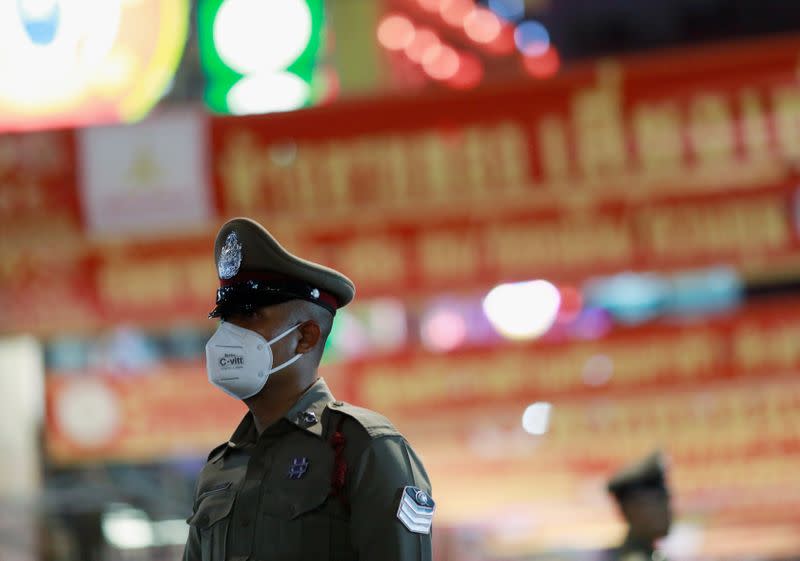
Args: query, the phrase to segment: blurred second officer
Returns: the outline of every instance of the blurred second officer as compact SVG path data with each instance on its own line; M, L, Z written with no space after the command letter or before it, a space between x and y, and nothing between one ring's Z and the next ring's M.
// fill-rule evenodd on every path
M665 559L662 553L656 549L656 541L666 536L669 532L672 520L669 491L666 484L664 462L662 454L657 452L639 462L626 467L612 477L608 484L608 490L615 498L621 513L628 525L628 532L624 542L612 553L612 558L622 561L660 561Z

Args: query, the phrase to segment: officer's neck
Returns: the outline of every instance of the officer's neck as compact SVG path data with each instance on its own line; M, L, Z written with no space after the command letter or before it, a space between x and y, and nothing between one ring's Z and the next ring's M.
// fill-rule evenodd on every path
M272 375L262 391L245 401L253 417L256 430L260 434L269 427L284 417L297 401L314 382L308 383L303 376L294 375L287 372L280 375Z

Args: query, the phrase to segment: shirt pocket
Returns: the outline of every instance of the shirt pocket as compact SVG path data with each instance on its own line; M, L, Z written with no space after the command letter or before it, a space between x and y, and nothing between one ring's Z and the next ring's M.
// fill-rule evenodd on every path
M259 558L266 559L276 558L288 561L348 561L354 558L350 545L348 517L337 499L329 496L330 490L328 486L315 485L309 488L288 490L284 488L275 490L263 515L263 532Z
M198 506L195 512L188 520L189 524L196 527L200 541L201 561L224 561L226 554L225 549L230 516L234 500L234 494L231 490L231 483L224 483L198 495Z

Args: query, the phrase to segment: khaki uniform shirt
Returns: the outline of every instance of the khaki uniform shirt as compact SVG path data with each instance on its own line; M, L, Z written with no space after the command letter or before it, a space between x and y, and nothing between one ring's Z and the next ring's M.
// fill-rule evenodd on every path
M324 381L319 379L299 400L286 416L258 435L250 413L245 417L228 442L213 451L199 478L183 561L321 561L330 560L431 561L430 517L433 504L429 480L421 462L409 445L386 418L371 411L335 401ZM342 454L347 467L343 491L338 497L331 494L336 462L332 438L338 428L346 439ZM420 525L401 521L399 506L405 500L406 512L423 513L416 520ZM426 508L418 508L406 495L413 497L415 491Z

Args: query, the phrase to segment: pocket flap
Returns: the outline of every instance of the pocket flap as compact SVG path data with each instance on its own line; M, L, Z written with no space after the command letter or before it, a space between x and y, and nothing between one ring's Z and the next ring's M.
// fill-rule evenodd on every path
M320 484L313 484L300 488L293 486L282 486L268 490L262 505L262 512L268 516L286 520L294 519L314 511L323 506L330 493L329 486Z
M195 512L187 521L188 524L193 525L200 529L208 528L229 515L231 512L234 500L234 494L227 489L216 493L209 494L202 498Z
M298 496L292 502L292 506L290 512L292 520L311 512L322 506L330 495L330 489L323 486L314 486Z

